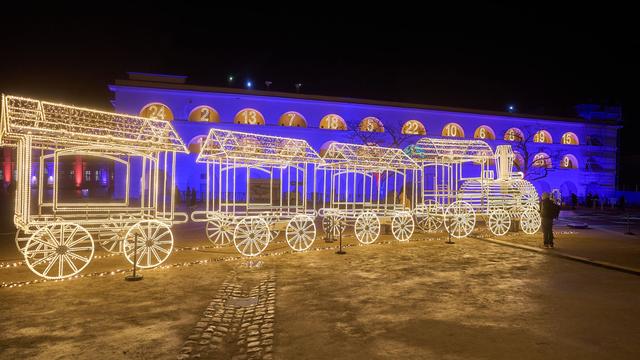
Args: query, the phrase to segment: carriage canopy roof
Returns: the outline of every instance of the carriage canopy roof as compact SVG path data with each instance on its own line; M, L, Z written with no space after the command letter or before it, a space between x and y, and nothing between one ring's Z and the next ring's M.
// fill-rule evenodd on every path
M164 120L155 120L141 117L95 110L6 95L2 95L2 106L0 118L0 143L14 143L20 138L27 135L31 136L34 147L56 148L87 145L92 146L117 146L125 150L152 151L167 151L188 152L182 140L170 123Z
M400 149L376 146L351 144L346 143L332 142L324 152L322 156L326 163L325 167L352 167L358 169L364 169L380 171L389 170L417 169L418 165Z
M408 147L404 150L412 158L417 161L432 161L437 159L440 162L466 162L483 160L493 158L494 154L492 149L485 141L444 138L432 138L426 137L421 139L414 145Z
M315 150L304 140L241 132L217 129L211 129L201 149L197 162L208 162L229 159L242 163L262 164L276 166L286 166L298 163L322 163L323 161Z

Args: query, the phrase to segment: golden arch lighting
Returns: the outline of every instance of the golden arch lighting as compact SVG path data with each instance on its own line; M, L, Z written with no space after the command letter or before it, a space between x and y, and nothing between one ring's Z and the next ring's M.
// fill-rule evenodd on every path
M16 241L28 267L36 274L47 279L64 279L78 274L91 262L97 244L112 252L122 253L129 262L136 261L140 267L153 267L162 264L169 256L173 247L173 237L170 227L173 223L187 221L186 214L176 212L174 206L176 153L187 153L185 145L170 123L166 121L99 111L12 96L3 95L0 122L0 143L4 146L15 146L17 150L17 178L14 222L17 228ZM126 175L124 198L105 202L68 202L61 196L60 169L63 159L95 157L112 161L123 169ZM44 165L52 161L54 170L53 193L50 199L45 196ZM30 184L32 164L39 164L37 201L32 201L33 196ZM132 163L138 163L143 171L134 178L130 170ZM135 189L140 197L134 199L129 195Z

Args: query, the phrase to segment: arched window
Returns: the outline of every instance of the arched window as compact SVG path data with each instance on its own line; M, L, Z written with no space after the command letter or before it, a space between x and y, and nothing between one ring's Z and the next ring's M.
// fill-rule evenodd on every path
M505 132L504 136L504 140L509 141L523 141L524 139L524 135L522 131L520 129L516 128L510 128Z
M280 117L279 122L279 126L298 127L307 127L307 122L303 115L294 111L290 111L285 113Z
M203 105L195 107L189 114L188 120L192 122L213 122L217 123L220 122L220 118L218 112L210 106Z
M484 125L482 125L476 129L474 133L474 138L484 140L495 140L495 134L491 127Z
M552 138L549 132L545 130L540 130L534 134L533 142L538 143L546 143L550 144L553 143Z
M320 156L324 156L331 144L335 142L336 141L331 140L322 144L319 150L319 154Z
M576 134L572 132L567 132L563 134L562 139L562 144L569 145L579 145L579 141L578 138Z
M455 123L447 123L449 124L445 125L442 131L442 136L449 137L457 137L462 138L465 136L462 128L459 124Z
M359 129L360 131L369 132L384 132L384 127L382 123L378 118L374 117L366 117L360 122Z
M542 168L551 168L552 164L550 156L547 153L541 152L534 156L532 167Z
M578 162L576 157L571 154L567 154L563 156L560 166L563 169L575 169L579 168Z
M191 139L188 145L189 154L190 153L195 154L199 154L205 141L206 141L207 136L205 135L198 135Z
M410 120L406 122L403 124L401 131L402 134L413 135L426 135L426 129L422 123L423 122L421 122L417 120Z
M346 122L342 117L336 114L328 114L321 119L319 127L323 129L340 130L347 130Z
M514 164L513 164L518 171L523 171L524 169L525 162L523 156L519 153L516 152L515 155L514 160Z
M261 125L265 125L265 120L262 114L258 111L254 109L250 108L245 108L237 113L234 118L234 123L239 124Z
M156 120L165 120L170 121L174 119L173 113L170 108L166 105L157 102L153 102L146 105L142 108L139 114L140 116Z

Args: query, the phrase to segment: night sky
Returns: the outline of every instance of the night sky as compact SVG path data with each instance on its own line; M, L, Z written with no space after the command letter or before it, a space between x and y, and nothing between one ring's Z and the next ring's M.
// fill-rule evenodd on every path
M232 73L238 79L236 87L249 78L258 90L266 88L264 81L272 81L271 89L294 92L294 83L303 83L301 93L412 102L425 104L497 110L503 110L511 103L522 113L574 116L574 105L587 102L623 107L624 127L622 142L622 182L630 186L638 181L635 160L640 158L640 141L633 141L637 130L637 100L631 96L631 85L637 77L639 40L632 23L635 11L609 1L595 7L558 7L555 3L535 2L528 6L482 2L472 7L457 2L453 7L387 8L370 5L366 8L321 8L314 1L283 9L247 5L242 8L201 8L176 2L172 7L158 6L131 8L109 3L109 10L97 9L81 14L55 9L4 9L0 22L2 45L0 52L0 91L110 110L108 84L132 71L187 75L191 84L227 86L227 76Z

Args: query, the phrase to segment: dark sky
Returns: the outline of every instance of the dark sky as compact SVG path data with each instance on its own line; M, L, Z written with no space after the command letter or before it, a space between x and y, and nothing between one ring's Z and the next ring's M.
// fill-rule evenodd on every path
M314 1L284 8L258 7L247 4L241 8L201 8L183 3L173 3L172 7L157 5L133 8L110 3L109 10L93 9L84 14L57 9L7 9L0 22L2 45L0 52L0 91L108 109L110 96L106 86L116 78L124 78L126 71L151 72L188 75L192 84L225 85L229 73L241 80L252 79L257 88L264 88L264 80L272 81L274 90L293 91L295 82L302 82L304 93L414 102L426 104L501 110L511 102L522 112L552 115L573 115L574 104L589 102L622 106L625 119L623 141L624 169L640 152L640 142L629 140L639 127L634 122L638 110L630 89L637 76L639 42L632 22L635 11L610 1L591 7L584 4L572 7L537 1L527 5L487 3L471 6L456 2L450 7L390 8L391 4L354 9L342 7L321 8ZM636 174L623 173L625 182L634 183Z

